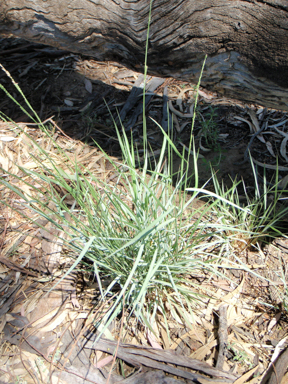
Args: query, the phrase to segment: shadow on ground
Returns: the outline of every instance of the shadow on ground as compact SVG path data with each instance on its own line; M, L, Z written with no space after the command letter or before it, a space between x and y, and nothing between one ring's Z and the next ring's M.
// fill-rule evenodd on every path
M21 88L26 98L43 121L51 117L66 135L93 145L95 140L109 155L121 156L112 117L119 122L119 115L127 132L132 132L134 142L141 154L143 115L143 75L127 69L116 63L100 63L90 59L42 45L31 43L18 39L1 39L1 45L0 62L10 73ZM231 178L244 179L247 185L254 186L253 176L248 159L244 160L244 155L251 137L251 127L253 123L248 107L234 100L224 99L200 89L199 98L194 128L194 134L199 152L199 170L200 184L205 184L211 175L210 163L217 173L227 186L231 185ZM166 130L173 120L173 140L179 150L189 146L195 95L195 84L177 81L171 78L164 79L153 77L147 77L145 109L147 121L148 140L155 156L161 145L163 135L157 123ZM29 117L1 91L0 110L15 122L29 122ZM254 140L253 151L262 162L271 162L271 155L265 142ZM0 77L1 84L24 106L23 98L18 93L5 73L1 70ZM251 106L254 118L261 124L272 115L259 107ZM273 120L282 118L282 112L273 111ZM179 161L175 159L175 170L179 169Z

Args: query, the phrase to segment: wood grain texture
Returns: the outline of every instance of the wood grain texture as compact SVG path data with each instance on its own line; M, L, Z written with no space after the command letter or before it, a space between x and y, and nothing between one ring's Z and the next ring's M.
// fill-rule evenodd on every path
M250 102L256 102L269 107L288 109L288 0L169 0L153 0L148 57L149 73L163 76L172 76L191 81L197 82L205 54L209 54L203 78L202 84L223 94ZM0 35L12 35L94 57L98 60L114 60L134 69L143 70L150 0L0 0Z

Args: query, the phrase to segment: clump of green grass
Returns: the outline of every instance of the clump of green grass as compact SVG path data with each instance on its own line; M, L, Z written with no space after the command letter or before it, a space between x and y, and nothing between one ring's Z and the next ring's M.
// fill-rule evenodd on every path
M206 147L211 150L218 151L222 150L219 141L219 128L217 123L215 119L216 119L217 115L217 110L215 107L209 106L208 111L205 112L207 113L201 114L199 112L199 119L201 127L201 136L204 140L204 147Z
M33 158L39 165L38 171L32 171L21 166L22 175L31 176L37 186L22 177L22 182L27 183L33 193L29 196L3 178L2 182L20 196L26 208L47 219L66 236L65 245L73 250L74 260L65 277L81 262L92 271L98 283L102 299L105 300L112 292L117 294L113 305L105 319L111 321L121 311L123 303L130 314L134 314L143 322L148 325L159 310L166 318L166 312L186 323L190 323L193 310L201 301L201 295L192 276L202 275L204 271L218 273L212 262L218 256L210 250L222 243L221 237L215 235L221 228L209 228L209 206L196 209L191 207L197 198L197 191L188 196L185 190L187 183L187 175L186 168L189 163L183 154L179 153L168 135L163 132L163 143L159 159L149 169L147 143L143 166L137 170L139 160L133 144L133 140L128 138L124 130L116 128L122 153L123 161L118 163L105 154L106 158L111 164L117 177L114 184L108 184L80 165L70 160L54 139L49 129L39 123L39 127L52 140L55 150L65 158L65 169L60 166L34 141L34 145L38 147L39 153ZM173 186L171 167L173 151L182 159L177 185ZM66 203L66 195L74 200L72 207ZM27 101L30 111L26 113L31 117L36 114ZM197 159L195 155L194 164L197 170ZM20 88L15 84L18 91L24 96ZM192 134L190 148L194 145ZM43 186L40 193L38 188L39 184ZM101 283L109 280L108 286ZM61 196L58 190L65 191ZM40 121L36 115L35 121Z
M277 172L275 182L269 186L265 176L263 185L259 185L257 174L253 163L251 159L251 166L254 177L254 194L248 193L244 180L237 181L233 180L231 188L226 188L223 183L221 185L215 174L211 169L214 188L216 195L225 198L217 200L217 205L213 206L214 214L223 225L234 227L236 230L230 240L232 244L241 243L240 249L266 240L273 237L282 236L285 229L281 227L288 213L288 206L279 202L288 199L284 197L287 191L278 188L279 182ZM243 192L240 196L239 192L240 188Z
M76 161L72 161L58 145L49 129L42 124L19 87L15 82L16 88L24 98L28 107L26 114L39 123L39 127L53 143L56 152L65 159L65 169L53 160L45 150L34 141L34 146L38 147L38 154L34 156L34 161L39 163L38 172L20 167L22 174L33 178L33 184L22 177L22 182L27 183L32 193L30 197L4 178L2 182L21 197L24 206L38 215L45 218L65 235L61 239L71 251L71 265L63 278L80 264L93 274L98 283L100 295L103 301L114 295L113 304L103 320L105 327L121 312L124 306L130 316L135 315L140 321L148 326L152 323L157 313L161 313L166 321L170 316L190 326L194 308L201 304L203 291L194 278L208 274L219 274L221 269L221 259L236 234L249 232L251 236L262 224L245 227L235 224L236 219L245 222L248 216L257 219L257 210L253 211L256 202L242 208L238 197L236 185L228 191L221 188L213 175L216 192L213 194L198 186L197 157L194 145L193 134L194 115L188 153L193 153L194 173L194 188L187 188L189 159L184 153L179 152L168 134L163 131L163 142L159 158L150 165L148 159L148 145L144 118L144 161L142 167L138 168L139 158L132 139L127 136L124 129L115 126L122 154L122 161L115 161L103 152L115 173L114 184L106 183ZM172 173L173 156L180 156L181 162L176 185L173 184L174 175ZM214 198L213 202L195 208L200 193ZM222 217L216 221L211 220L213 210ZM65 201L67 195L74 200L72 206ZM19 105L5 89L0 85L3 90ZM8 119L1 114L3 120ZM15 179L17 175L9 175ZM39 184L43 186L39 192ZM58 192L64 190L64 195Z

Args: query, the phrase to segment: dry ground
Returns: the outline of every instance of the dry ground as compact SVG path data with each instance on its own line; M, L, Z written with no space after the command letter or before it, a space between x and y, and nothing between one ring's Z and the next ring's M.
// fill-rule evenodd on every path
M76 273L49 292L69 263L69 255L59 240L59 234L48 222L41 221L42 228L30 222L31 215L27 209L27 220L2 204L0 222L1 239L0 278L0 322L1 338L0 361L1 382L9 383L32 382L85 382L101 383L108 382L139 383L210 382L261 383L268 369L274 370L276 358L287 346L286 269L288 254L288 239L283 237L265 245L239 251L239 257L261 278L240 269L231 271L230 281L214 278L203 280L203 289L210 291L216 298L207 300L195 315L194 329L188 329L180 322L174 320L169 323L171 339L167 334L160 314L154 326L155 334L146 331L132 320L126 323L119 318L105 335L106 339L93 345L94 330L93 321L102 317L109 305L102 306L97 299L99 295L96 282L82 271ZM118 109L127 130L131 130L141 151L142 134L141 91L128 98L132 88L141 84L141 75L113 63L101 63L66 52L17 40L1 40L0 62L11 74L43 121L48 119L54 130L56 142L73 158L108 182L113 183L113 172L92 140L97 141L108 154L121 159L120 150L111 119L111 113L116 119ZM209 161L218 171L218 175L228 187L231 178L244 178L248 188L253 188L253 178L249 162L245 161L245 152L248 146L256 163L270 164L269 175L272 184L276 161L273 154L279 158L280 177L285 181L288 165L286 150L287 130L287 117L285 113L220 98L201 88L197 117L194 130L197 144L203 157L199 161L200 182L205 183L210 176ZM146 105L146 114L164 126L163 113L168 102L163 95L169 98L168 105L174 124L174 140L180 150L189 141L194 101L194 85L173 80L152 78L149 83L151 96ZM36 169L38 165L31 160L31 142L24 133L6 123L0 123L0 162L3 176L7 181L9 173L21 175L18 165ZM14 103L1 92L0 110L8 116L62 164L63 160L53 149L53 145ZM155 154L161 145L161 131L153 121L148 119L148 137ZM0 189L1 200L25 212L20 198L2 185ZM21 100L5 73L0 71L0 81L17 100ZM218 352L224 341L225 359L221 363ZM205 137L205 125L211 118L209 135ZM251 137L267 123L264 134ZM278 367L275 383L280 382L281 373ZM21 187L20 181L10 177L10 181ZM112 361L115 350L118 358L116 362ZM259 165L259 178L264 175Z

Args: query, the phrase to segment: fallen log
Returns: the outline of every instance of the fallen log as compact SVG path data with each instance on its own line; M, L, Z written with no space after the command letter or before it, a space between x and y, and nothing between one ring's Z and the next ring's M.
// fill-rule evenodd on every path
M277 109L288 110L288 0L154 0L152 7L148 54L148 73L160 76L169 76L197 83L205 55L208 55L201 84L205 87L227 96ZM0 34L6 36L11 35L93 57L100 61L109 60L117 61L133 69L143 70L150 1L142 0L0 0Z

